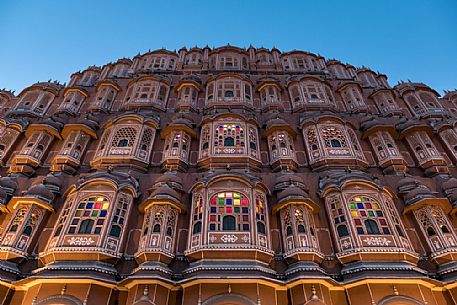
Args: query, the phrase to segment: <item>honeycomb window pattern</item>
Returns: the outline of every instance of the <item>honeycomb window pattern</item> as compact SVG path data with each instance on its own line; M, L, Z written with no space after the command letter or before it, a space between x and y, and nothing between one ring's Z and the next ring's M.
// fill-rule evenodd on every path
M325 127L321 129L322 135L326 147L334 147L332 148L339 147L347 147L346 140L343 130L333 127Z

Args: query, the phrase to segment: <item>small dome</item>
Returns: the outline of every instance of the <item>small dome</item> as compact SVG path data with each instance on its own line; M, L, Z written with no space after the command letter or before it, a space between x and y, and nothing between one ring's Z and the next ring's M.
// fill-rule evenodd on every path
M176 191L171 188L166 184L164 184L152 191L149 197L150 198L156 198L171 197L177 200L179 200L180 196Z
M307 189L304 181L302 178L291 172L284 172L281 174L277 176L275 183L275 190L282 190L286 188L290 185L293 184L298 186L304 189Z
M267 121L266 128L267 130L273 127L278 126L291 126L285 120L279 117L275 117L277 118L273 118Z
M457 201L457 192L452 192L448 194L447 193L447 197L453 206L454 206Z
M41 183L35 186L34 186L28 190L26 196L31 197L35 197L39 199L43 200L48 203L52 202L55 196L54 195L44 184Z
M424 187L419 187L410 191L404 196L404 200L407 205L409 205L418 201L424 198L435 198L435 196L431 193L429 189Z
M13 193L17 188L18 186L14 179L10 177L4 177L0 178L0 187L7 189L13 190Z
M7 200L8 196L6 192L1 187L0 190L0 204L6 205Z
M307 199L310 197L309 196L305 191L298 187L294 185L288 185L290 186L278 193L277 198L278 202L283 200L287 198L302 199Z
M81 124L83 124L90 128L91 129L95 131L96 130L99 128L99 125L95 118L88 117L82 120L81 119Z
M442 184L442 189L445 190L457 189L457 179L453 177L443 183Z
M183 184L182 180L179 176L172 172L167 172L155 179L154 185L167 184L171 186L180 190L182 190L182 186Z
M60 192L60 189L62 184L62 180L52 174L48 174L43 180L43 184L48 188L55 193L58 192L56 193Z
M400 192L403 192L411 189L416 187L421 184L416 180L410 176L407 176L397 182L397 187Z

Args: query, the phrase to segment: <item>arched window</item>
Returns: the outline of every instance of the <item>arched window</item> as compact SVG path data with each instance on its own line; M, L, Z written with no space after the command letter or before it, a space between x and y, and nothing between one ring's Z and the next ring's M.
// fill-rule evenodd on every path
M195 223L193 229L193 234L201 233L201 230L202 226L201 221L199 221Z
M119 237L121 232L121 227L117 225L113 225L111 228L109 235L115 237Z
M153 228L153 232L156 233L160 233L161 229L160 226L160 224L155 224Z
M228 137L224 139L224 146L233 146L235 145L234 140L232 137Z
M250 228L249 223L249 208L248 199L243 194L236 192L222 192L212 197L210 201L209 230L212 231L228 230L243 231L249 231ZM232 216L226 219L225 216ZM233 229L226 229L231 228Z
M300 225L297 226L297 229L298 233L306 233L306 231L305 226L300 224Z
M126 139L122 139L118 141L117 146L118 147L127 147L129 143L130 142Z
M230 98L234 97L234 92L230 90L228 90L224 92L224 97Z
M341 142L339 140L335 139L331 139L331 147L341 147Z
M291 226L287 226L286 231L286 235L289 236L293 234L292 227Z
M166 233L167 236L172 236L172 228L170 227L168 227Z
M441 225L440 227L442 232L445 233L450 233L450 232L447 226L445 225Z
M368 234L380 234L380 232L377 224L374 220L368 219L364 221L367 233Z
M32 226L28 225L24 228L23 233L23 234L27 236L31 236L32 230L33 230Z
M342 224L342 225L337 226L337 230L339 238L340 237L344 237L349 235L349 233L346 225Z
M227 231L235 231L236 229L236 221L235 217L230 215L227 215L223 217L223 223L222 230Z
M92 232L92 228L94 224L94 221L91 219L84 219L86 220L82 220L78 231L79 234L91 234Z
M428 226L427 231L428 236L435 236L436 234L435 230L431 227L429 227Z
M260 222L257 222L257 229L258 233L266 234L265 227L265 226L262 222L258 221Z

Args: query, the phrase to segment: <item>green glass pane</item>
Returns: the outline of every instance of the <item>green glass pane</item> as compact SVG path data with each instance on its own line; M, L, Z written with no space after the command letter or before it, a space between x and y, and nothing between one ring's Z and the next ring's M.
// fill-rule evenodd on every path
M368 215L371 217L374 217L375 216L373 211L368 211Z
M233 196L233 198L238 199L240 199L240 194L238 193L234 193Z
M223 198L218 198L218 204L223 205L225 203L225 199Z
M351 203L350 206L351 209L356 209L357 208L355 203Z
M98 214L98 210L94 210L93 212L92 210L92 217L96 217Z

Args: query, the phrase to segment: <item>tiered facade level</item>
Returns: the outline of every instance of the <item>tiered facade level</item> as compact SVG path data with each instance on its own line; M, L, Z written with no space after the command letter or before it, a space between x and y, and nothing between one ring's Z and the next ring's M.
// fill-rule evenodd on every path
M0 304L68 305L95 304L122 305L263 305L440 305L457 303L457 178L457 91L448 92L442 97L426 84L409 82L390 87L385 75L302 51L281 52L277 49L224 47L182 49L177 52L159 50L74 73L66 86L53 82L38 82L17 94L0 90Z

